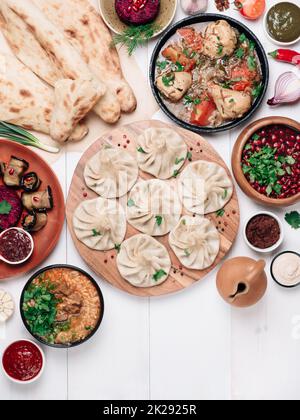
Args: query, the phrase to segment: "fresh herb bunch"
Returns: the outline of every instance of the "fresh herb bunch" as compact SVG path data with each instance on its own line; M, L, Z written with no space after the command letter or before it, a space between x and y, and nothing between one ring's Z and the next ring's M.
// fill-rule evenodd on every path
M287 172L285 165L292 165L296 162L292 156L278 156L278 159L274 158L278 149L267 146L256 152L250 152L246 160L247 164L243 164L242 168L244 174L248 176L251 182L257 182L261 186L266 186L266 193L269 197L273 191L278 195L281 193L282 186L278 183L278 179L285 175ZM247 144L246 149L252 148L250 144Z
M131 56L136 49L149 41L159 29L158 25L154 23L147 23L149 24L134 26L128 26L122 34L118 34L113 37L113 45L115 46L119 44L126 46L129 56Z
M54 330L54 325L57 312L56 308L58 303L59 303L55 296L51 290L51 286L44 284L34 284L33 282L25 292L24 297L23 309L24 315L32 333L42 337L45 337L52 334Z
M24 293L23 312L27 323L32 333L39 336L49 343L53 344L58 334L63 331L68 331L70 328L70 321L56 323L57 306L60 301L55 297L54 291L56 286L50 283L42 277L40 277L40 283L36 284L32 283Z
M58 153L60 148L49 146L44 144L37 138L27 131L20 127L0 120L0 138L5 138L21 144L27 146L32 146L51 153Z

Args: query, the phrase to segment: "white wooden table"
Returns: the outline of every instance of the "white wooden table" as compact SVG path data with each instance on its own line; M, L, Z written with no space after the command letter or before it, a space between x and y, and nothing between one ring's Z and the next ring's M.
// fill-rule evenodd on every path
M269 287L265 298L256 306L244 310L232 309L221 300L215 286L215 270L204 281L176 295L154 299L140 299L123 293L99 279L106 303L105 317L101 328L94 338L79 348L64 350L45 348L47 363L43 377L36 384L20 387L10 382L0 373L0 399L210 399L300 399L300 289L286 290L274 284L270 277L268 264ZM89 271L75 249L66 226L57 247L44 266L54 263L66 263L76 265ZM81 155L73 153L64 155L54 166L66 195L76 165ZM16 339L29 337L24 328L17 308L14 318L5 327L0 328L0 354L8 343ZM229 165L232 147L242 127L227 133L207 137ZM270 115L287 116L299 120L300 103L296 105L274 108L263 105L254 119ZM267 98L272 96L276 78L284 71L294 70L288 65L270 61L271 77ZM242 226L248 216L260 209L239 190ZM300 250L299 231L294 231L285 223L286 241L281 249ZM12 293L17 304L27 276L18 279L5 282L0 285ZM268 52L277 48L267 40L262 27L262 21L252 22L243 20L259 37ZM241 232L229 257L244 255L257 258L256 254L246 247ZM146 72L155 40L136 54L142 69ZM210 0L209 12L215 12L214 2ZM239 13L232 9L229 14L240 19ZM160 111L155 117L166 120ZM179 7L176 19L183 17ZM278 214L283 218L285 211L278 210ZM268 5L277 2L269 0ZM300 204L294 208L300 210Z

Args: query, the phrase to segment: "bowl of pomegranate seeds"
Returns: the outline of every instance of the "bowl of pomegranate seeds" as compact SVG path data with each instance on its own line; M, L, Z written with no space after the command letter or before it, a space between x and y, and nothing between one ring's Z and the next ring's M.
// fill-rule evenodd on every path
M232 167L235 178L244 193L261 204L265 204L279 207L293 205L300 200L300 123L292 119L281 117L268 117L259 120L249 125L239 136L234 147L232 155Z

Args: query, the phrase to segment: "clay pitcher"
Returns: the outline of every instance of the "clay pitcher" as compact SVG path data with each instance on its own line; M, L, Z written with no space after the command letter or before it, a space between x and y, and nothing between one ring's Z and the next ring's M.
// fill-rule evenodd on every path
M220 294L225 301L230 304L237 307L248 307L257 303L265 294L267 287L267 276L264 269L266 264L264 260L256 261L247 257L236 257L225 262L220 269L217 275L217 287Z

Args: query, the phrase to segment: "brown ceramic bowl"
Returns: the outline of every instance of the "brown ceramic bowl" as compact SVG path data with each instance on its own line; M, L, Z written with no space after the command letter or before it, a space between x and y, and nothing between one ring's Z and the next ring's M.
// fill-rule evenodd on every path
M232 169L236 180L243 192L249 197L260 204L276 207L285 207L290 206L300 201L300 193L288 198L282 199L270 198L257 192L250 184L246 178L242 170L241 165L242 153L245 145L256 131L264 127L275 124L284 125L294 129L300 132L300 123L292 119L282 117L278 117L268 117L255 121L245 128L239 136L233 149L232 156Z

